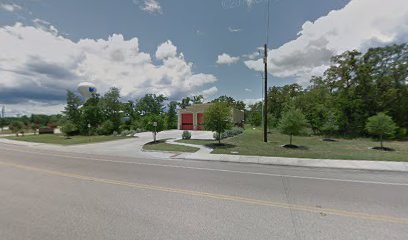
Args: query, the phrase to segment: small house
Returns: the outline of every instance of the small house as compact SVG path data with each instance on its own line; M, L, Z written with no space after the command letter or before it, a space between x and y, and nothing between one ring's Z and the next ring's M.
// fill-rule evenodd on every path
M204 116L205 112L213 103L206 103L204 104L194 104L178 111L178 129L183 130L204 130ZM241 125L244 120L244 111L233 108L231 108L231 119L233 124L237 125Z

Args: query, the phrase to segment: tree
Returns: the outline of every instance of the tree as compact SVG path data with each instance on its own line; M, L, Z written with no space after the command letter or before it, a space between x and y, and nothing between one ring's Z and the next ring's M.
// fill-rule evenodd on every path
M3 130L3 129L7 124L7 122L5 118L0 117L0 127L2 132Z
M120 101L120 92L118 88L113 87L109 91L105 93L103 97L100 98L99 105L100 109L103 116L104 121L111 121L113 129L113 131L119 131L119 129L121 122L121 113L122 105Z
M325 136L331 137L336 130L337 132L339 128L338 126L337 119L334 113L333 112L329 112L327 116L326 120L321 128L322 132L327 135Z
M367 119L366 127L367 131L371 134L380 137L381 149L384 149L383 144L383 139L387 137L390 137L394 135L397 128L397 127L392 118L384 113L379 113L376 115L371 117Z
M196 95L198 96L193 96L192 99L193 104L201 104L203 103L203 99L204 99L203 95Z
M36 126L40 127L42 126L46 126L49 121L50 117L46 115L42 114L32 114L30 118L30 120L32 124L31 126Z
M93 134L97 131L96 130L103 120L103 116L100 108L99 105L100 98L98 94L93 94L92 97L87 100L84 104L81 109L82 114L81 115L80 127L79 129L82 135L89 135Z
M190 97L187 97L183 98L179 104L180 108L185 109L186 107L191 105L191 101L192 101Z
M295 135L295 136L301 134L306 125L306 121L305 117L302 112L298 109L291 108L284 112L283 114L279 124L279 129L281 133L288 135L290 135L290 145L292 145L292 136Z
M66 116L68 120L69 120L78 127L80 125L81 119L81 112L80 107L82 103L80 98L71 91L68 90L67 93L67 104L65 107L63 112Z
M74 134L78 132L78 130L76 126L72 121L69 120L65 121L61 127L61 132L63 132L67 137L70 136L76 135Z
M252 105L249 105L249 110L247 113L247 122L251 124L253 126L260 126L262 123L262 106L263 106L262 102L259 102Z
M135 109L136 113L142 116L149 115L159 115L163 113L165 108L164 103L167 99L168 98L163 95L149 94L146 94L143 98L137 99L135 105Z
M151 131L153 134L153 138L154 142L156 142L156 138L157 132L163 131L164 129L164 117L161 115L157 115L152 114L145 116L143 119L144 128L148 131Z
M228 104L224 102L216 102L207 109L204 114L204 125L205 129L212 131L215 131L218 136L222 136L221 135L224 131L232 128L231 117L231 109L229 105L228 107ZM218 138L219 144L221 143L221 137Z
M166 128L169 129L177 129L177 124L178 122L176 109L177 107L177 102L173 101L171 101L168 105L168 110L166 116Z
M24 126L25 127L23 122L21 121L14 121L10 123L9 128L12 132L16 134L17 137L18 135L18 133L23 133L24 136L23 128L24 130Z
M211 101L212 103L221 102L225 103L229 106L239 110L245 110L245 103L242 101L237 101L233 98L225 95L223 96L221 96Z
M115 127L112 121L110 120L106 120L98 127L97 132L100 135L110 135L115 131Z

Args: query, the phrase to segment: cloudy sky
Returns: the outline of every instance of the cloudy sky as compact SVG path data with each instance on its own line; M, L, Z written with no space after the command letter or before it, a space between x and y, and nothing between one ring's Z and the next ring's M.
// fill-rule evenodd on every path
M261 81L262 61L258 50L266 41L266 19L267 0L52 0L0 0L0 105L6 105L7 115L37 113L56 113L63 109L66 89L76 90L76 86L83 81L93 82L101 93L113 86L120 88L123 99L133 99L148 93L164 94L174 101L191 94L203 94L208 100L224 94L250 102L261 97ZM269 85L282 85L297 82L305 86L312 75L319 75L326 69L331 56L352 49L365 50L372 47L408 41L408 0L270 0L270 19L268 44L270 48L268 58L270 74Z

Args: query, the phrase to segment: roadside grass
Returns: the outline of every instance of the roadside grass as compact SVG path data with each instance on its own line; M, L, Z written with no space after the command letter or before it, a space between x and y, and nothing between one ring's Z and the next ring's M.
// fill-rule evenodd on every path
M188 146L178 145L173 144L165 143L167 139L160 139L162 140L157 140L156 143L152 142L146 143L148 144L143 145L143 150L154 151L160 151L179 152L187 152L191 153L195 152L199 150L199 148L192 147Z
M64 138L66 137L61 134L43 134L39 135L30 135L15 137L17 136L11 136L5 137L6 139L22 141L40 143L56 144L65 145L83 144L90 143L94 143L101 142L110 141L128 138L129 137L119 136L75 136L68 138Z
M288 149L280 146L289 143L289 136L281 134L274 130L268 135L268 143L264 143L262 137L262 128L253 129L248 127L244 133L235 137L222 140L223 145L220 146L216 144L216 141L206 140L179 140L179 142L209 146L215 150L211 153L218 154L230 154L266 156L304 158L323 159L365 160L398 161L408 161L408 141L385 141L385 146L396 150L392 152L387 152L369 149L372 147L378 146L379 142L367 138L349 139L336 138L337 142L326 142L321 140L322 136L293 136L293 144L304 147L300 149Z

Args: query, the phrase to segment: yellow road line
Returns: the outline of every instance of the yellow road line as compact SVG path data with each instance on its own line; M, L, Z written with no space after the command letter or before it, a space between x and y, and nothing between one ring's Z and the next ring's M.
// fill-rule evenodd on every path
M328 215L348 217L357 219L377 221L391 223L408 225L408 219L383 215L376 215L359 212L355 212L337 209L321 208L303 205L291 204L280 202L269 201L243 197L228 195L217 194L205 192L187 190L183 189L163 187L159 186L135 183L94 177L68 173L45 169L3 162L0 161L0 165L24 170L33 172L44 173L50 175L65 177L87 181L108 184L140 189L152 190L157 191L175 193L186 195L215 199L255 205L268 206L276 208L289 209L305 212L314 213L323 213Z

